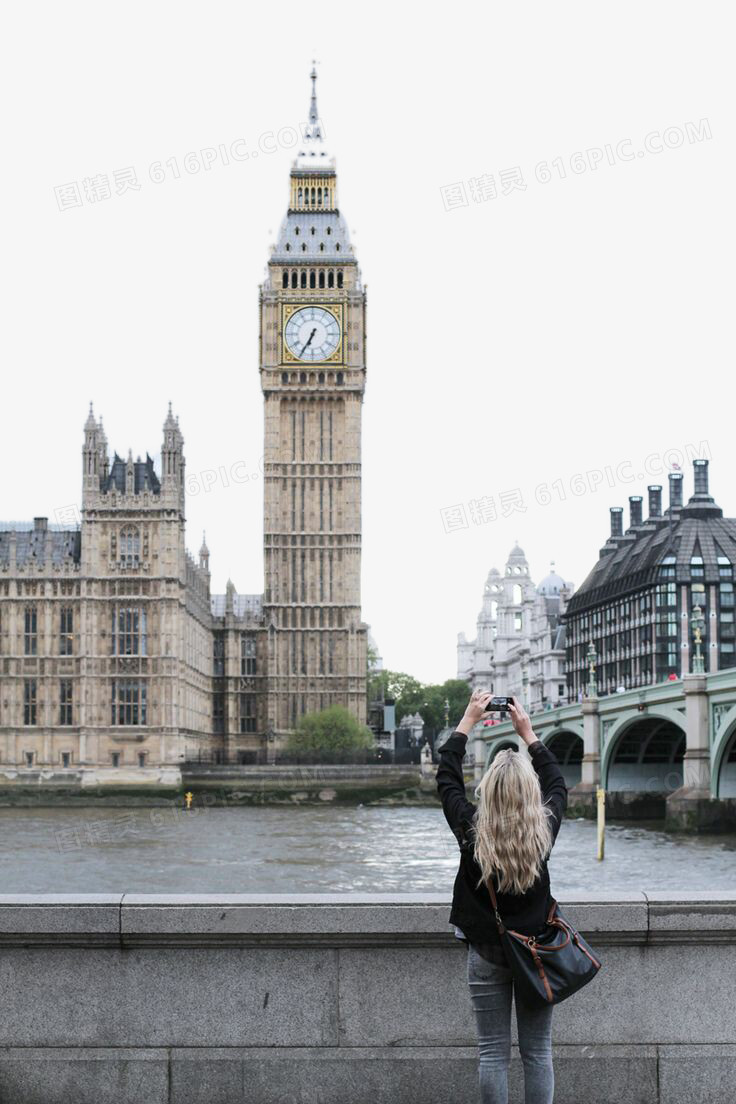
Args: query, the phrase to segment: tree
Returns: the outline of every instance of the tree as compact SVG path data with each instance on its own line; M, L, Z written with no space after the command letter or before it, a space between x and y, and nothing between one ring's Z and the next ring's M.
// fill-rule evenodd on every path
M374 742L373 734L368 727L360 724L344 706L335 704L320 711L306 714L299 718L296 731L289 736L286 751L293 753L343 753L371 748Z
M459 722L466 708L470 695L470 689L467 682L461 679L450 679L441 684L421 684L412 679L396 702L397 723L405 714L419 712L427 727L437 730L445 726L445 700L449 702L449 724L453 725Z

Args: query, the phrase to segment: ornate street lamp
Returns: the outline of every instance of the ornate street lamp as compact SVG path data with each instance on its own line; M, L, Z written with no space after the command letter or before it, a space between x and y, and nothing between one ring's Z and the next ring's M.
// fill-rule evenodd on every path
M591 639L589 644L586 656L588 664L589 676L587 691L589 698L597 697L597 686L595 674L596 670L597 655L596 650Z
M702 632L705 627L705 621L702 615L702 609L698 603L693 608L690 622L694 637L695 647L695 652L693 660L693 673L700 674L704 674L704 661L701 650Z

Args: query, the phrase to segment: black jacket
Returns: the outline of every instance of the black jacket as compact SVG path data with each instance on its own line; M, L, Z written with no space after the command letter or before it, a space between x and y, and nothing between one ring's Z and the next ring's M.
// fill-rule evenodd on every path
M473 821L476 805L467 800L462 768L467 736L456 730L440 748L436 782L445 816L460 845L460 862L453 889L453 898L449 922L459 927L470 942L480 947L501 946L489 892L483 883L477 890L475 886L482 872L473 856ZM544 928L551 901L549 876L547 867L548 851L536 882L524 894L498 893L498 876L493 879L500 914L506 926L528 935L536 934ZM554 845L567 804L567 788L556 757L540 740L528 745L532 763L539 778L544 802L550 806L554 814L551 823Z

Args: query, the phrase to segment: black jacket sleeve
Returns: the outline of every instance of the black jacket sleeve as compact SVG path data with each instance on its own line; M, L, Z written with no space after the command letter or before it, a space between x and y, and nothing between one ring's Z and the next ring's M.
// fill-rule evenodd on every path
M467 800L462 766L467 740L466 734L455 731L439 749L439 764L436 775L436 783L446 820L458 840L461 850L472 846L473 819L477 806ZM556 839L567 804L567 788L558 762L553 752L538 740L528 746L532 764L539 778L543 801L552 809L553 844Z
M538 740L529 746L529 751L532 763L539 779L542 792L543 802L551 808L553 813L552 824L554 843L560 828L564 812L567 807L567 787L557 759L553 752Z
M472 821L477 807L467 799L462 767L467 738L465 734L456 731L448 738L439 751L439 764L436 774L436 783L446 820L457 839L462 850L472 845Z

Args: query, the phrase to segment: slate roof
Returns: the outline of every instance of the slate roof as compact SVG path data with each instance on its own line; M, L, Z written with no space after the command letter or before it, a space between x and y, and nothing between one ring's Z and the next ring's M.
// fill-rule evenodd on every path
M721 508L699 500L694 495L686 506L666 511L664 517L647 519L641 525L630 528L621 536L609 539L603 549L599 560L568 602L566 613L572 614L617 597L643 589L661 580L658 569L666 556L675 555L675 575L668 581L687 582L691 580L691 557L700 555L703 559L704 573L697 581L714 583L719 581L718 556L726 556L731 564L736 564L736 518L723 518Z

